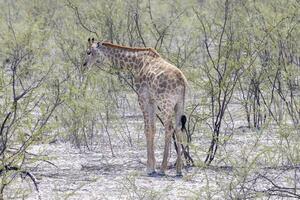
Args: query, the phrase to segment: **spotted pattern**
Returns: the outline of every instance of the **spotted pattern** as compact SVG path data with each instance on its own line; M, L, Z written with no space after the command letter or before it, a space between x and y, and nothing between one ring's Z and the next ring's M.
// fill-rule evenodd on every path
M184 112L184 108L185 94L187 86L187 81L184 75L178 68L164 60L153 48L135 48L120 46L105 42L105 43L94 42L90 44L91 53L95 51L98 57L104 56L120 67L133 73L139 104L143 114L145 127L144 128L145 134L147 141L147 173L152 175L156 168L154 153L154 138L156 130L155 124L156 114L159 114L165 126L165 144L162 164L160 170L164 175L167 166L172 133L175 131L178 144L181 144L181 124L180 119ZM181 158L181 145L178 145L177 165L177 174L181 174L182 163ZM175 114L175 127L173 124L173 118ZM160 108L158 112L158 107Z

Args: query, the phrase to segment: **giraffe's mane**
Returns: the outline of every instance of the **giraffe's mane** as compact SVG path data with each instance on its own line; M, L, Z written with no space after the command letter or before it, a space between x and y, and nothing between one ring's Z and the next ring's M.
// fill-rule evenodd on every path
M113 44L109 42L102 42L102 45L107 46L112 48L121 49L127 50L130 51L148 51L152 52L155 57L160 57L160 54L153 48L146 48L134 47L130 47L119 45Z

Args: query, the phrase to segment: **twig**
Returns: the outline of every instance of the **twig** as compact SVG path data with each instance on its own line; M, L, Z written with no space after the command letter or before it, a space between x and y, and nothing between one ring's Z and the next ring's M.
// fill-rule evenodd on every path
M270 183L271 183L273 187L266 189L268 190L261 191L267 193L270 195L273 195L285 197L285 196L289 197L298 198L298 199L300 198L300 194L296 193L296 191L300 189L300 188L295 188L283 187L278 185L272 180L264 175L260 174L259 173L259 177L260 177L266 180ZM278 193L279 191L279 194L275 194ZM295 192L292 192L293 191Z
M4 173L8 171L17 171L15 172L22 174L20 175L24 175L25 176L21 178L26 178L28 176L31 180L33 183L38 194L38 198L41 199L40 193L37 181L33 174L28 171L20 169L19 167L6 165L5 164L4 169L0 169L0 174L1 176L3 172Z
M92 30L85 25L82 20L80 16L80 14L77 6L73 5L70 1L71 0L67 0L68 4L66 5L70 8L73 9L81 27L85 29L87 31L96 35L97 37L98 39L99 37L99 36L97 32Z

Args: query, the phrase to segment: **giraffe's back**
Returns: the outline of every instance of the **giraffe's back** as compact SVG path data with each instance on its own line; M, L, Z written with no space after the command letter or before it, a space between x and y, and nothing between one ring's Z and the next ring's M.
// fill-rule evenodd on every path
M185 91L187 86L187 82L185 77L181 71L178 68L162 59L161 60L155 61L149 65L148 70L145 70L145 74L143 76L149 90L150 97L155 100L158 105L165 106L169 105L174 106L179 102L184 101L185 95Z

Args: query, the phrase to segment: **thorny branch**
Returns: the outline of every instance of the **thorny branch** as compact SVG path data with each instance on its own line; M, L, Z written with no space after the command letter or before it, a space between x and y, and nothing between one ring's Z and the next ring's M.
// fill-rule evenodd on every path
M40 193L38 185L38 183L35 177L31 172L24 170L20 169L20 168L15 166L5 165L3 169L0 169L0 176L2 176L2 174L7 172L10 171L17 171L15 172L20 173L21 176L24 180L27 177L29 177L33 183L36 191L37 191L38 195L38 199L41 199ZM4 193L2 192L4 191L0 191L0 194ZM2 190L5 188L3 187L0 189Z
M260 192L266 193L270 195L271 196L279 196L283 197L298 198L298 199L300 198L300 194L296 192L300 190L300 188L296 188L284 187L277 184L272 180L266 176L261 174L260 173L258 178L261 178L269 182L272 186L273 187L268 188L265 190L261 190Z
M144 47L147 47L146 43L142 35L141 31L140 22L139 23L140 19L139 14L137 11L134 15L134 19L137 30L139 36L142 41Z
M186 9L185 9L181 12L175 17L160 31L158 27L154 21L154 19L152 13L151 4L151 0L148 0L148 11L151 21L152 24L157 34L158 34L158 38L156 40L156 44L154 46L155 50L157 48L159 43L160 43L160 46L162 46L164 38L165 37L168 30L174 22L178 20L186 11Z
M84 24L80 15L78 7L73 4L72 4L70 0L67 0L68 4L66 5L70 8L74 10L72 11L74 11L77 18L82 28L83 28L87 31L96 35L97 37L98 38L99 38L99 34L95 31L94 31L89 28Z

